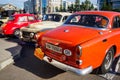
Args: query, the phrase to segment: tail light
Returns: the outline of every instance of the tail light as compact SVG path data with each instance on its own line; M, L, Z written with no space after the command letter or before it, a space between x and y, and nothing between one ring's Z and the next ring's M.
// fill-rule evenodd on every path
M76 56L78 60L82 54L82 47L81 46L77 46L76 51Z
M81 65L82 64L82 60L80 60L80 56L82 55L82 47L81 46L77 46L76 51L76 64Z

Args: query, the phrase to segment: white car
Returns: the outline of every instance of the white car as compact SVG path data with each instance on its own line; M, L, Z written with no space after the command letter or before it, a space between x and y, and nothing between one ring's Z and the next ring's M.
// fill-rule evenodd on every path
M71 13L63 12L55 12L57 13L52 13L44 15L42 21L42 22L35 23L31 24L27 27L21 28L21 30L20 39L24 41L35 41L34 37L36 33L41 32L43 31L52 29L57 27L63 24L63 23L68 17L69 15L70 17Z

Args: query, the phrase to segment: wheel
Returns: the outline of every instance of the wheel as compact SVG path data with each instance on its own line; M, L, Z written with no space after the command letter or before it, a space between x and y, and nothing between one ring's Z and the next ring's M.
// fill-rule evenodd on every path
M102 64L100 68L100 73L104 74L108 72L110 69L113 61L114 55L114 49L112 48L110 48L107 53Z
M16 37L19 37L20 33L20 31L21 30L17 29L15 30L13 35Z

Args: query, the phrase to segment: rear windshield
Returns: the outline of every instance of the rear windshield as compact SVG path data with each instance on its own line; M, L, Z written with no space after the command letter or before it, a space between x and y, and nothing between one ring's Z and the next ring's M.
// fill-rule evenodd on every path
M59 22L61 20L62 16L58 14L47 14L43 16L43 21L52 21Z
M15 16L10 16L9 19L10 21L15 20Z
M106 28L108 24L109 21L108 18L104 17L105 16L95 15L72 15L68 18L70 19L66 19L68 20L63 24L77 25L80 25L86 27L100 28Z

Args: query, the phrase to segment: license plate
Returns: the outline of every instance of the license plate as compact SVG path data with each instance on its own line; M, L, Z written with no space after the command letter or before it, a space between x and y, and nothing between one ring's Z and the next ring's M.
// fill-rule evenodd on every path
M58 53L62 53L62 48L48 43L46 43L46 48L53 51Z
M34 55L41 60L43 60L44 54L40 48L36 48L34 52Z

